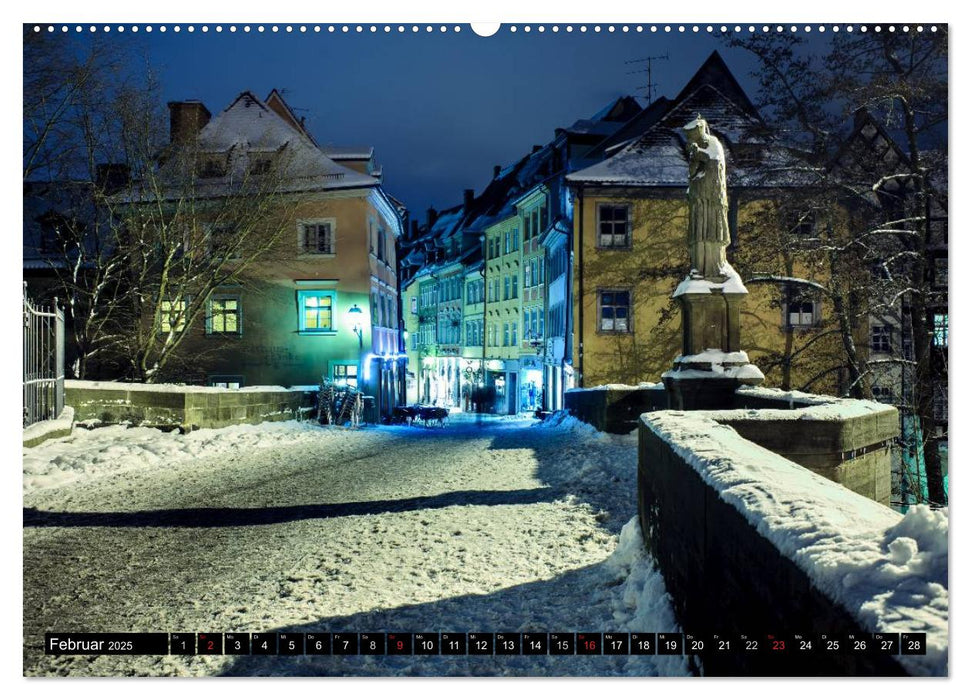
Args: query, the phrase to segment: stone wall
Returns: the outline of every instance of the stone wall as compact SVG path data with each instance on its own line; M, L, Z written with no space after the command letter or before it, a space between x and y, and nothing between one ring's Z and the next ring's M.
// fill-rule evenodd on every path
M735 406L729 410L704 412L721 423L731 426L745 438L843 485L853 491L888 506L891 496L891 443L899 433L899 417L895 408L884 404L760 388L741 388L735 394ZM571 414L605 432L627 434L636 428L641 413L667 409L667 395L663 385L607 385L603 387L569 390L565 395L565 405Z
M565 392L564 399L564 406L572 415L604 432L619 434L626 434L636 429L640 415L645 412L667 408L667 395L662 384L647 384L638 386L612 385L584 389L572 389Z
M783 551L777 543L785 534L770 537L767 531L784 529L777 518L765 517L765 510L785 514L811 500L812 513L832 513L833 523L846 516L838 507L850 500L853 511L877 521L893 522L899 515L868 500L860 498L741 438L729 427L699 413L664 413L644 414L639 432L638 484L639 516L646 544L657 561L684 632L702 636L716 634L761 636L764 645L766 634L848 635L901 629L865 629L859 620L831 595L823 592L810 575L814 565ZM754 675L845 676L901 675L906 672L895 657L852 654L798 654L744 653L739 650L728 654L705 653L700 657L705 675L749 676ZM732 459L755 465L748 471L733 472ZM846 549L854 550L853 533L847 533ZM726 498L725 483L736 492ZM706 460L712 465L707 470L697 465ZM831 523L817 522L824 532ZM686 422L701 418L705 425ZM679 432L679 420L688 428Z
M236 424L295 419L315 405L316 392L302 389L291 390L280 387L252 387L235 390L207 387L164 385L146 385L110 382L67 381L65 385L66 401L75 408L75 422L98 421L104 424L128 423L168 429L177 428L186 431L202 428L217 428Z

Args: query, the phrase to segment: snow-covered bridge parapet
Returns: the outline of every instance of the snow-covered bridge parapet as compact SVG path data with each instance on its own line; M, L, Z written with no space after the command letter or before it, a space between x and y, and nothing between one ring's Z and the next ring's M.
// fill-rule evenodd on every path
M595 427L599 431L618 434L626 434L637 428L639 416L646 411L657 410L667 408L667 396L663 384L642 383L636 386L612 384L588 388L579 388L567 390L564 396L564 406L575 417Z
M641 416L638 473L639 513L646 543L659 564L681 625L686 633L845 635L877 632L926 633L926 656L891 656L844 653L806 656L792 653L701 657L706 672L715 675L947 675L948 573L947 568L947 512L914 507L904 516L746 438L746 423L774 410L740 409L732 411L656 412ZM833 421L871 413L855 402L825 402L785 411L796 421ZM797 431L798 423L775 424L775 430Z
M94 422L104 424L130 423L134 425L164 428L179 428L186 432L201 428L219 428L231 425L297 418L315 405L317 387L300 387L258 386L235 389L196 386L68 380L65 388L69 403L75 408L75 423Z

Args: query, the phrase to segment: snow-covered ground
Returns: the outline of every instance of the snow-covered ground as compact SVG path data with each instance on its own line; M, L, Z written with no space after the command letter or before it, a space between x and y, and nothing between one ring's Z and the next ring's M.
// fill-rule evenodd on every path
M674 656L320 657L51 657L40 653L44 630L73 631L677 631L662 580L643 550L636 522L636 437L604 435L571 418L541 425L531 420L482 422L458 418L446 428L384 427L351 430L293 422L197 431L186 436L143 428L114 427L85 431L24 451L24 668L27 675L209 675L213 674L480 675L687 675L685 660Z

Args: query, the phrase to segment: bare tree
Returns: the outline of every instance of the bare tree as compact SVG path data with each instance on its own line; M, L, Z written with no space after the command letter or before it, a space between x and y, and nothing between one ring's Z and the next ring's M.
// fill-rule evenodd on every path
M946 383L946 338L946 290L935 283L935 261L946 248L946 201L946 158L947 84L947 27L941 27L937 33L872 32L832 37L825 53L814 53L800 36L774 34L730 41L751 51L760 60L761 99L778 133L805 149L805 174L814 177L813 190L834 198L838 206L826 210L846 213L835 237L819 238L817 251L828 257L825 279L816 290L830 298L844 352L845 389L850 395L873 397L874 376L879 364L893 364L914 379L907 397L897 399L914 417L922 461L926 465L928 498L933 503L946 503L939 448L942 439L934 409L934 392ZM899 335L883 349L883 337L865 338L869 328L885 328L879 319L891 319L886 325ZM852 120L853 129L849 139L844 125ZM909 350L899 348L907 339Z

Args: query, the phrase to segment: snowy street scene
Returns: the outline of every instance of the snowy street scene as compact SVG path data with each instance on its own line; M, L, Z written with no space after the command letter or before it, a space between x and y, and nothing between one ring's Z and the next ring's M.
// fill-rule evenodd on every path
M949 29L947 23L862 25L436 24L25 24L23 32L22 489L23 677L513 677L940 678L951 674L949 375Z
M554 428L529 420L453 421L447 429L397 428L354 430L292 422L201 431L182 436L141 428L84 430L24 453L25 674L32 675L395 675L681 675L689 672L682 656L510 657L440 656L214 657L44 656L43 631L332 631L379 632L678 631L661 579L645 555L635 519L635 436L608 436L569 418Z

